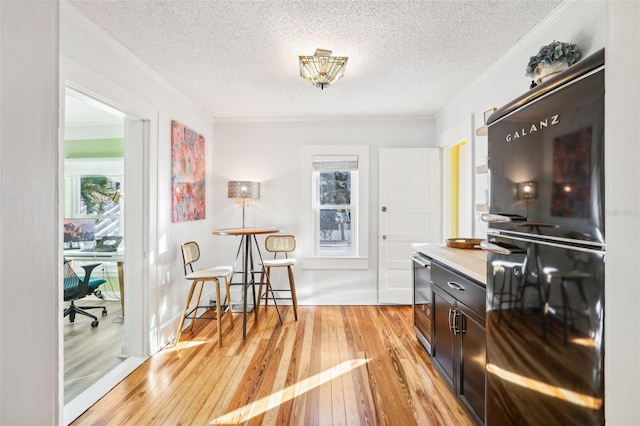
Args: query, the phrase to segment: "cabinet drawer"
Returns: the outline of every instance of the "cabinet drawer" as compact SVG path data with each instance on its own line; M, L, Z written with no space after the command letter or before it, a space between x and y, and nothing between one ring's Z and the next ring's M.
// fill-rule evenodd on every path
M432 266L432 279L433 283L459 301L467 306L483 318L486 318L486 288L478 283L451 270L433 261Z

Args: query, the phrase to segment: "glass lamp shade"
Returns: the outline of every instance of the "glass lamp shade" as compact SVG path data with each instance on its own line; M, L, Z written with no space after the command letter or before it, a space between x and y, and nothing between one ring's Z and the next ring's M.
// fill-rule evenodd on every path
M260 198L260 182L244 181L228 181L228 198L233 199L238 202L242 203L248 201L254 200Z
M300 64L300 75L304 78L308 80L317 87L322 89L331 84L336 80L343 77L348 57L338 57L330 56L332 52L327 50L317 49L314 56L299 56Z

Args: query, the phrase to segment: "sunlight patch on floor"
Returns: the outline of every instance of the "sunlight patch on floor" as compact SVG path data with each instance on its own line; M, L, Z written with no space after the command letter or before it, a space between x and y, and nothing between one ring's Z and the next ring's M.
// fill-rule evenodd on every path
M275 407L336 378L370 361L369 359L354 359L342 363L322 372L301 381L282 390L247 405L225 414L211 421L210 424L236 424L248 421L252 418L266 412Z
M210 342L210 340L206 340L202 341L183 341L179 342L174 346L170 346L166 348L163 352L174 352L187 349L206 344Z
M488 363L486 368L488 373L493 374L509 382L535 391L540 393L591 409L596 410L600 409L602 405L602 399L579 393L542 382L508 371L499 367L494 364Z
M574 338L570 340L572 343L591 348L595 348L596 346L596 341L591 338Z

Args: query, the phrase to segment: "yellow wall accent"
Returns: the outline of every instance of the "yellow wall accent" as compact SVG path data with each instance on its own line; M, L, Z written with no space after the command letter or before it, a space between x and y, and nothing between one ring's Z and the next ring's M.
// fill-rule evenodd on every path
M450 163L450 184L451 204L449 209L450 213L450 237L455 239L458 235L458 212L459 198L458 194L459 188L459 145L456 145L451 148Z
M460 148L466 145L466 141L462 141L451 148L450 162L451 186L450 225L450 238L457 238L459 230L459 203L460 181Z

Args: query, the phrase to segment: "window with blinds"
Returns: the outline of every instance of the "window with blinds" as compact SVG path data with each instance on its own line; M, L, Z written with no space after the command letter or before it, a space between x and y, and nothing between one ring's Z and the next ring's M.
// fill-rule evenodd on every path
M369 174L369 145L359 145L339 144L341 145L304 145L302 149L301 177L302 181L301 229L300 247L302 254L301 268L306 269L368 269L369 265Z
M354 256L357 252L357 242L358 222L357 218L358 182L358 156L323 156L313 156L313 204L315 221L314 226L314 251L316 256Z

